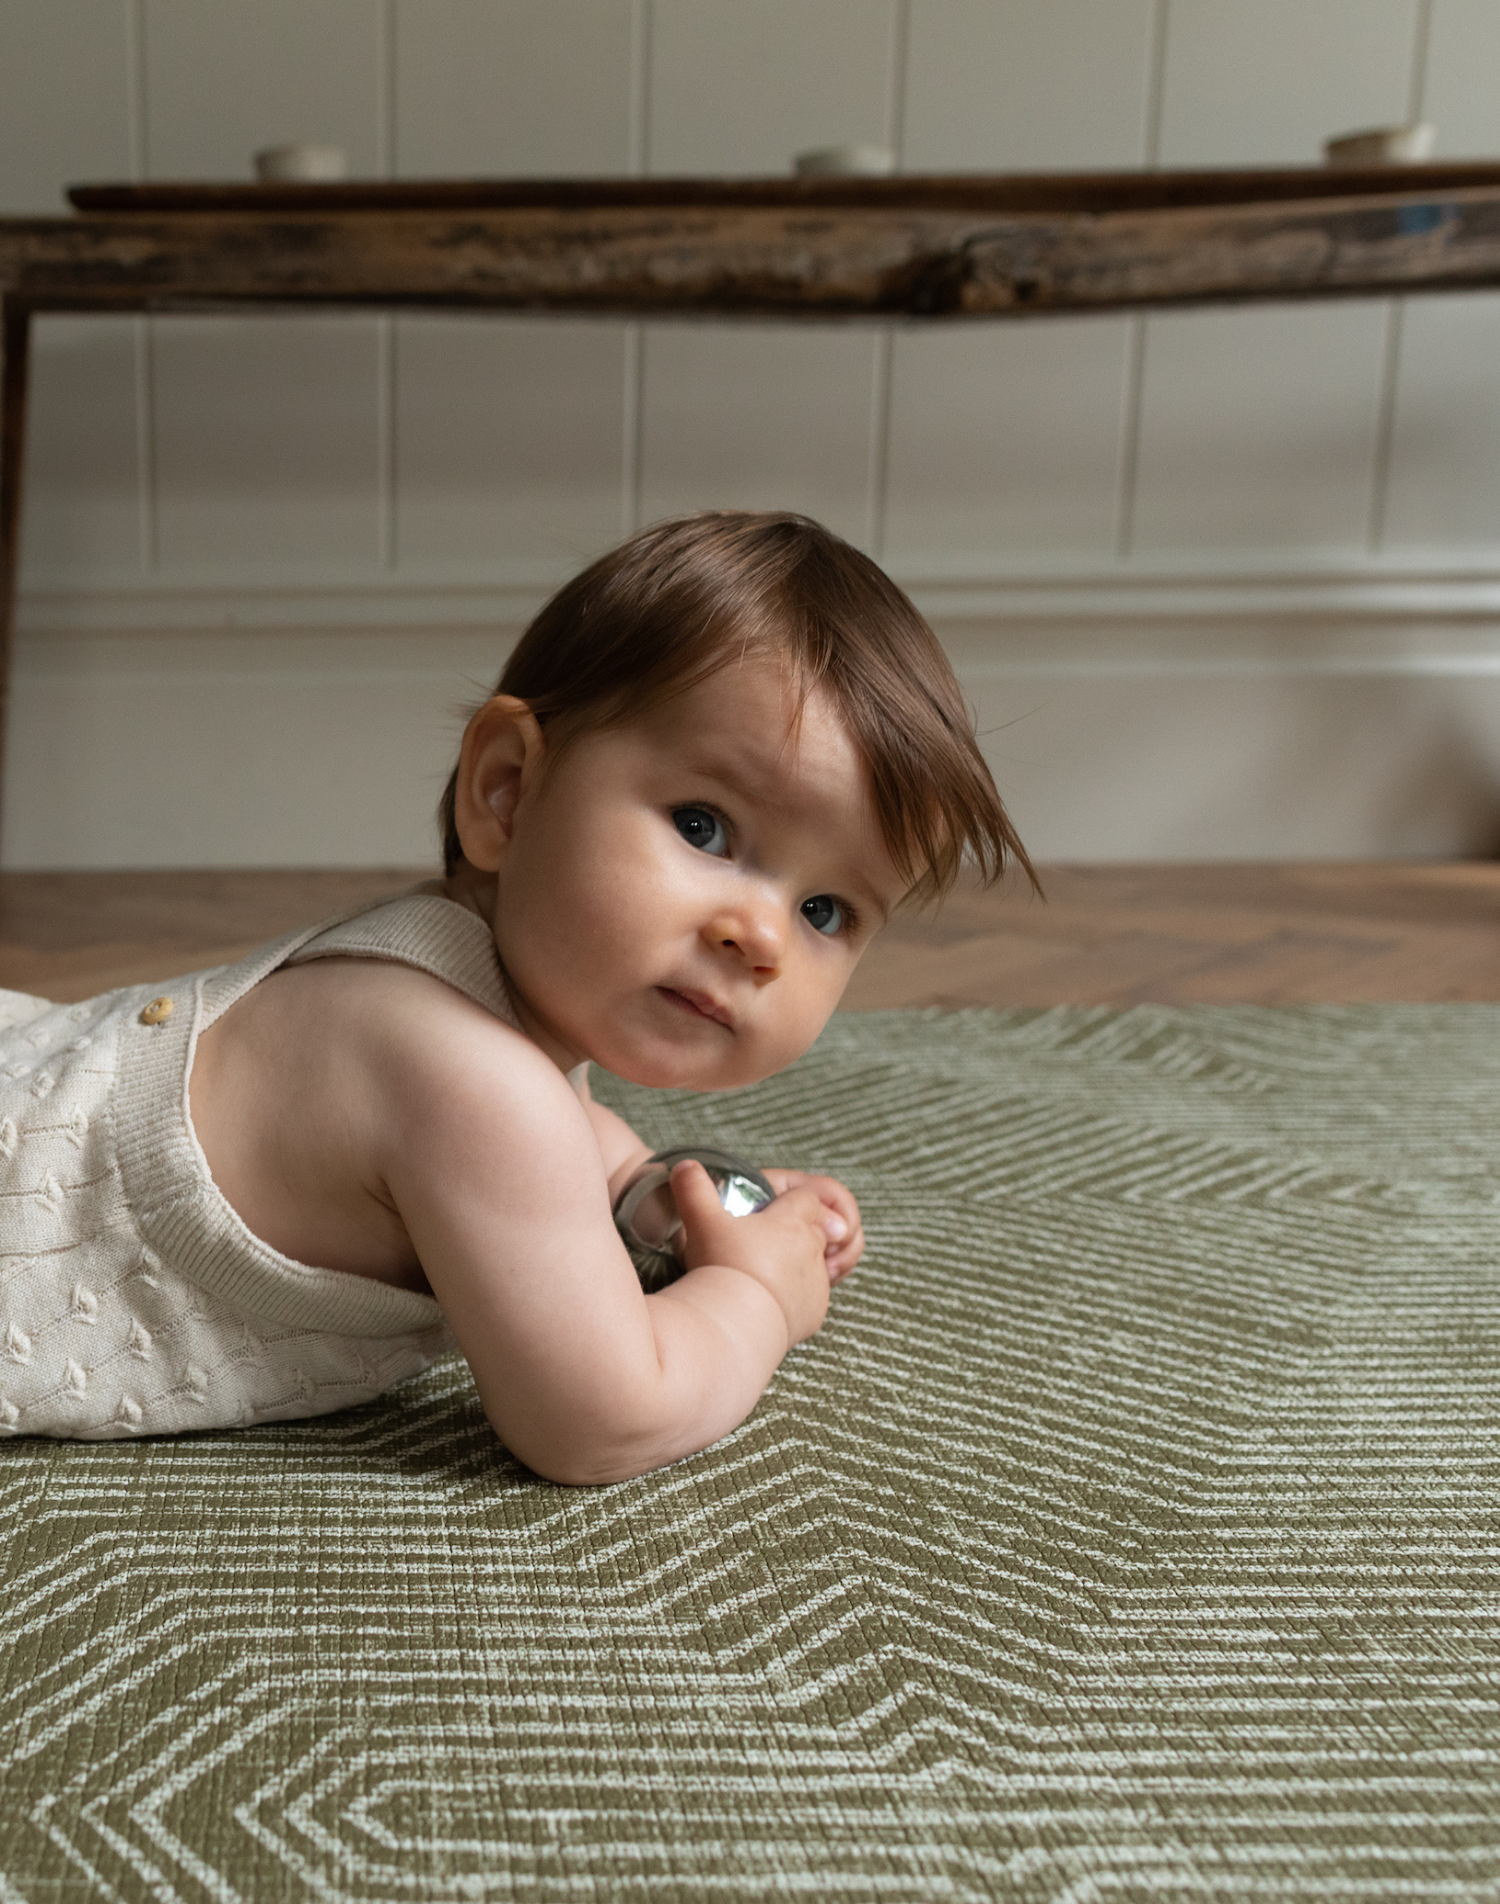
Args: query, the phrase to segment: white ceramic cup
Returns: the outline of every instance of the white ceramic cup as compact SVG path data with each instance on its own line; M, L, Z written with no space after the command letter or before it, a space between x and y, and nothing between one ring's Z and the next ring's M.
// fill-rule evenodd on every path
M1431 158L1435 143L1435 127L1426 121L1393 127L1375 128L1338 136L1325 142L1324 151L1326 162L1331 166L1349 167L1420 163Z
M888 148L864 144L843 144L808 150L798 154L794 161L795 174L800 177L843 176L886 176L894 173L896 166L895 154Z
M306 143L289 143L261 149L254 156L254 167L258 178L264 181L302 180L307 181L331 181L343 179L347 174L347 157L343 149L334 146Z

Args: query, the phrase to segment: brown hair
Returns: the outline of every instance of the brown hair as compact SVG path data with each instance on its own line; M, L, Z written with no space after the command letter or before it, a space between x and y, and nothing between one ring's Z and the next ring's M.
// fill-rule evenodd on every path
M989 884L1012 858L1038 882L983 760L952 667L925 619L874 562L816 522L793 513L701 512L653 524L595 562L556 593L533 620L507 662L495 692L525 700L554 747L564 747L579 733L624 722L684 691L744 652L774 650L789 659L801 697L820 685L831 695L869 769L877 817L887 849L920 900L938 896L954 882L967 850ZM455 819L457 768L439 807L446 868L451 874L463 860Z

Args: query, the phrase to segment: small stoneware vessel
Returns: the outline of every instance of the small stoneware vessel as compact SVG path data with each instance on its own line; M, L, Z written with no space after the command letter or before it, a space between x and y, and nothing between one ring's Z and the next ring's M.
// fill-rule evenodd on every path
M1356 167L1422 163L1432 158L1435 142L1435 127L1426 121L1391 127L1374 128L1338 136L1325 142L1324 150L1326 162L1331 166Z
M647 1294L661 1288L684 1274L684 1229L669 1183L671 1169L684 1160L701 1162L714 1183L725 1211L734 1216L750 1215L775 1199L775 1191L759 1170L723 1150L706 1146L687 1146L656 1153L630 1178L614 1204L614 1220Z
M865 144L850 143L808 150L798 154L794 161L794 172L800 177L845 176L888 176L896 171L895 153L889 148Z
M253 156L256 176L263 181L336 181L346 177L348 168L347 157L343 149L327 145L304 143L289 143L262 149Z

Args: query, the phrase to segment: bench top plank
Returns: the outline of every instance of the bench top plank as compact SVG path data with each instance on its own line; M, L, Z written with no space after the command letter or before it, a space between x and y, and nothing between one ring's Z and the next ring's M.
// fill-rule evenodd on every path
M644 316L936 319L995 318L1173 305L1470 289L1500 285L1500 165L1280 172L746 181L406 181L307 186L164 185L75 187L74 200L91 208L67 217L0 219L0 296L33 310L162 310L285 304L435 307Z

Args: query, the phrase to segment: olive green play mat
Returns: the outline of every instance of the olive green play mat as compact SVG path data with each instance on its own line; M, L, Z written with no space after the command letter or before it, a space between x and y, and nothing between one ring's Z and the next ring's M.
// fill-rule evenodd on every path
M749 1422L725 1443L664 1472L591 1492L545 1485L503 1456L456 1360L349 1414L248 1431L121 1444L0 1444L0 1904L126 1901L733 1900L1470 1900L1500 1893L1500 1007L1442 1006L869 1014L840 1018L793 1072L742 1094L703 1101L600 1085L653 1142L701 1138L763 1161L831 1169L861 1196L871 1247L817 1339L794 1352Z

